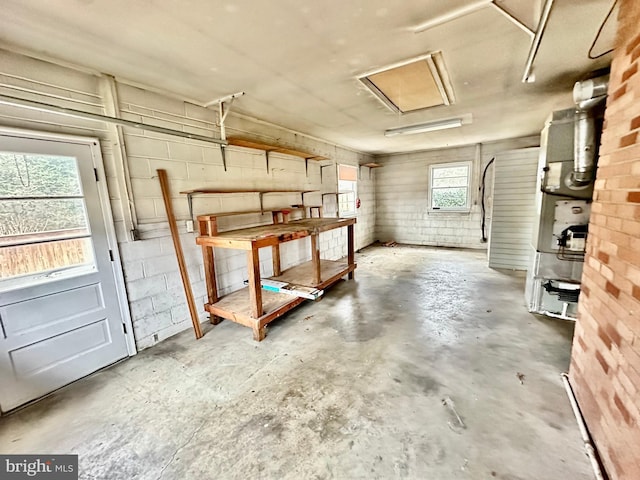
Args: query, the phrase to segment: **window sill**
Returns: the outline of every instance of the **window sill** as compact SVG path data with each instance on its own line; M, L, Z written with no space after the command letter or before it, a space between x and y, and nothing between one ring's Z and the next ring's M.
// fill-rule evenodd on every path
M471 209L458 210L450 209L429 209L428 212L431 213L455 214L469 214L471 213Z

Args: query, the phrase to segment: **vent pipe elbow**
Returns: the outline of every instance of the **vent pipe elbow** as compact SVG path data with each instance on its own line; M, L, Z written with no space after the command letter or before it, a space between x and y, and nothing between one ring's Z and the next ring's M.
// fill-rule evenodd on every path
M571 183L578 188L587 185L593 181L596 159L596 126L594 108L606 100L609 76L603 76L574 84L573 95L576 106L574 126L574 167L571 177Z

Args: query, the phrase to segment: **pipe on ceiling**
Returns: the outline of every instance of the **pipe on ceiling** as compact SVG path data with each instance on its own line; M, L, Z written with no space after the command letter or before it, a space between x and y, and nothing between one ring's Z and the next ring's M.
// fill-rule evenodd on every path
M15 106L78 118L86 119L146 130L169 135L212 143L219 145L227 145L227 141L215 138L162 127L123 119L64 107L2 94L0 94L0 104Z
M414 33L420 33L432 28L470 14L487 6L493 2L493 0L481 0L471 4L458 8L427 21L419 25L414 28Z
M519 28L532 37L535 37L535 32L509 12L499 5L493 1L489 4L497 11L507 18L510 21Z
M525 66L525 70L522 79L522 83L530 83L534 80L534 76L532 76L532 67L540 45L554 2L554 0L546 0L543 9L529 52Z
M482 9L486 7L491 6L519 28L532 37L535 37L535 32L509 12L495 2L495 0L480 0L474 3L458 8L427 21L413 28L414 33L420 33L432 28L457 19Z

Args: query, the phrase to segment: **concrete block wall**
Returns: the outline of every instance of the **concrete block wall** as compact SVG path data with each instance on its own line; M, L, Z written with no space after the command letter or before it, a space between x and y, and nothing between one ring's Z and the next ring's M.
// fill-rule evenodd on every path
M0 125L96 137L100 139L112 209L115 221L137 347L142 349L191 326L172 245L156 172L159 167L167 170L172 191L172 198L197 305L202 305L206 299L200 248L195 245L195 233L187 233L185 222L189 217L187 199L180 191L199 187L299 189L318 190L305 196L304 203L310 205L324 205L325 216L335 216L337 208L335 197L321 195L337 190L336 164L356 165L373 160L370 156L343 148L237 113L232 113L228 118L227 135L247 136L266 143L276 142L327 157L322 163L309 162L308 171L302 158L270 153L268 172L264 152L247 148L227 147L227 170L223 166L220 148L214 144L132 128L123 127L123 143L130 184L130 192L118 176L118 162L114 151L119 145L112 129L102 123L0 105ZM100 76L28 57L0 50L0 91L7 94L101 114L107 110L100 86ZM170 95L160 94L123 83L116 83L122 118L206 136L220 137L215 112ZM222 295L243 287L247 274L245 252L216 249L217 280ZM258 194L194 196L194 215L218 212L260 210ZM375 203L374 176L363 175L359 188L364 207L359 211L356 232L356 249L374 242ZM321 257L335 260L346 255L346 231L324 232L320 237ZM311 258L309 239L283 244L281 251L283 269ZM271 219L255 214L223 219L220 230L258 225ZM265 208L303 203L299 194L271 194L264 197ZM143 240L132 242L125 213L130 207L137 218L136 228ZM271 249L260 251L262 275L272 274ZM321 181L320 165L330 165L323 170Z
M482 172L492 157L498 152L539 145L539 135L485 144L382 156L375 159L384 166L376 170L376 208L375 237L381 241L394 240L401 243L424 245L486 249L488 244L481 242L481 212L479 190ZM429 165L459 161L472 161L471 184L471 208L469 212L431 212L428 205ZM490 231L492 196L492 172L488 172L486 186L487 232Z
M610 480L631 480L640 478L640 104L640 76L637 72L640 60L640 4L631 0L619 1L618 34L611 72L609 89L592 210L577 321L574 338L570 371L570 380L582 412Z

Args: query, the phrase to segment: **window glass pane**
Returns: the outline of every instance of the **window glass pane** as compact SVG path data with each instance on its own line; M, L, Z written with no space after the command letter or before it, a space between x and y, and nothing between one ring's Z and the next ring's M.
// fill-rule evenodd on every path
M338 196L338 202L339 216L346 215L355 215L356 209L355 204L357 196L357 183L354 181L338 180L338 190L340 193Z
M81 186L75 158L69 157L52 156L5 152L0 152L0 197L78 196L82 194Z
M452 177L468 177L468 167L466 164L465 166L447 167L433 167L433 179Z
M452 177L438 178L434 178L432 184L433 187L455 187L462 186L466 187L468 184L468 176L462 177Z
M358 169L357 167L342 165L338 165L339 175L339 180L351 181L355 182L357 179Z
M90 238L78 238L25 245L0 247L0 279L4 280L17 277L42 273L50 276L80 267L84 270L95 270L92 242Z
M0 236L12 236L73 229L88 233L89 229L83 199L46 199L24 200L0 200ZM70 234L77 234L80 232L71 232Z
M77 162L73 157L7 152L0 152L0 285L10 287L25 282L44 281L58 275L79 275L96 269L90 230Z
M467 206L467 187L462 188L436 188L432 189L432 207L449 208L459 208Z

